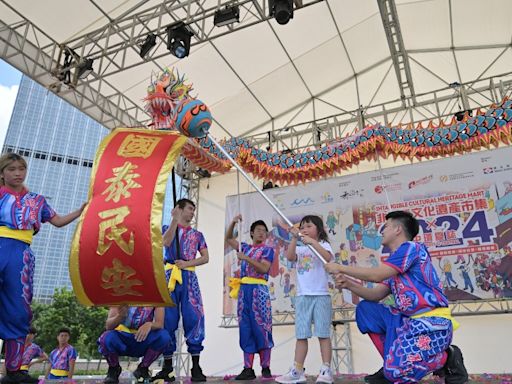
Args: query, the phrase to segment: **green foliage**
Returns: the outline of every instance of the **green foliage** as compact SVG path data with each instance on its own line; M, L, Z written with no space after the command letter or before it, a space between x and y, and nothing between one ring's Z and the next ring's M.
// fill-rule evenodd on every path
M57 334L60 328L66 327L71 330L71 337L70 342L75 348L81 358L99 358L96 341L104 329L105 321L108 313L107 309L99 307L85 307L79 304L73 292L63 288L55 291L52 304L33 303L32 308L34 315L33 324L36 328L38 332L35 342L40 345L48 355L57 345Z

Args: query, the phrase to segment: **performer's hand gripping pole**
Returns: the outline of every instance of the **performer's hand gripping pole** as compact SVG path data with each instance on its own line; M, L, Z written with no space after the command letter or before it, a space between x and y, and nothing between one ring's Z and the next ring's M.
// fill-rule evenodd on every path
M212 142L224 155L254 188L271 206L275 211L286 223L290 227L294 226L290 221L279 209L259 187L254 181L236 162L218 142L209 134L207 134L208 137ZM317 250L312 247L314 246L307 244L308 247L325 265L327 262Z

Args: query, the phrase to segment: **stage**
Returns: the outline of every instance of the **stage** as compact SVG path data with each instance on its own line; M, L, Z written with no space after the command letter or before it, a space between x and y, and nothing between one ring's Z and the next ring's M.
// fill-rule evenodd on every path
M468 383L495 383L512 384L512 373L506 374L471 374ZM272 384L276 383L274 380L257 378L258 379L247 381L235 381L234 376L216 377L207 377L207 383L227 384L230 383L257 383ZM354 375L336 375L334 384L360 384L364 383L364 374L356 374ZM103 377L96 376L84 378L78 377L71 382L74 384L103 384ZM444 380L430 375L421 381L421 383L428 383L443 384ZM173 383L180 384L192 384L190 378L179 378ZM119 384L135 384L134 380L127 378L121 378ZM70 384L69 380L51 380L51 384ZM307 376L307 383L312 384L316 382L316 376ZM46 380L40 380L38 384L44 384Z

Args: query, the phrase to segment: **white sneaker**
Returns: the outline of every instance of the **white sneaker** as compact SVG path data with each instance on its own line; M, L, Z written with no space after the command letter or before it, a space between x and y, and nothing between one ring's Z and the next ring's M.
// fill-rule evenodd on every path
M317 378L316 383L323 383L332 384L333 382L333 376L330 367L324 366L321 367L320 372Z
M275 381L279 383L286 384L305 383L308 381L307 380L304 374L304 370L303 369L300 373L295 367L291 367L289 371L284 375L275 378Z

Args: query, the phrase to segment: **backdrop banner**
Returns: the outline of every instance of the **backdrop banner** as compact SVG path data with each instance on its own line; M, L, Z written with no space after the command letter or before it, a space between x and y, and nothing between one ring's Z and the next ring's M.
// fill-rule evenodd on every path
M442 280L446 294L450 300L474 300L512 296L512 147L393 168L324 180L293 187L268 189L264 191L290 220L298 225L302 217L308 214L315 214L322 217L338 263L376 268L389 251L381 246L381 230L388 210L404 210L412 212L420 221L421 228L417 240L428 245L435 266ZM275 259L270 271L269 285L274 313L293 310L293 302L296 291L295 266L286 260L285 254L289 239L279 217L257 192L241 195L242 241L250 243L249 227L252 221L263 219L272 230L267 242L275 249ZM224 268L224 315L236 314L236 302L229 298L227 283L239 270L236 253L226 246ZM344 290L341 295L330 283L334 307L357 304L359 298ZM238 211L238 196L227 196L226 227ZM372 282L361 282L367 286L372 286Z
M132 305L173 305L168 293L163 264L161 227L166 183L174 162L187 138L171 131L151 131L144 129L116 129L102 141L97 152L91 177L88 206L82 215L74 236L70 258L70 274L75 294L83 305L114 305L124 303Z

